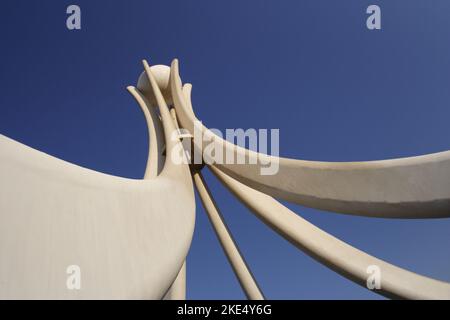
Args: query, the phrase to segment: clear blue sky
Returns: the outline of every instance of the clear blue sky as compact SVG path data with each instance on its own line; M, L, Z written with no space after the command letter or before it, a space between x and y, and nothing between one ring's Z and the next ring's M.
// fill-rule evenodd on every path
M228 1L98 1L15 1L2 1L0 9L0 133L55 156L88 168L115 175L136 178L142 177L147 156L148 140L145 121L139 109L124 88L135 83L142 69L141 58L147 58L151 64L169 64L172 58L179 57L183 81L193 83L194 110L207 126L217 128L280 128L280 154L286 157L332 161L367 160L418 155L450 149L450 2L446 0L413 0L380 1L376 0ZM204 173L241 249L267 297L294 299L375 299L379 297L335 274L293 247L267 228L231 196L209 173ZM391 220L355 217L325 212L289 205L299 214L334 235L372 254L411 270L450 282L450 220ZM198 200L196 229L188 261L188 298L244 298ZM65 25L66 7L71 4L79 4L82 11L82 31L68 31ZM365 25L366 7L377 3L382 9L382 31L368 31Z

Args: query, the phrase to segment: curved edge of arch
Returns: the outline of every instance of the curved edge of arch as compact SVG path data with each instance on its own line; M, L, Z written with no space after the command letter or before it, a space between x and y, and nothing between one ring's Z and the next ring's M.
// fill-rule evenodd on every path
M389 298L414 299L450 299L450 284L443 281L437 280L414 273L396 266L372 256L346 243L315 226L299 216L271 197L265 194L246 186L212 166L210 166L211 171L228 189L260 219L268 226L294 245L324 265L367 289L368 267L375 266L379 268L381 277L381 288L373 291Z

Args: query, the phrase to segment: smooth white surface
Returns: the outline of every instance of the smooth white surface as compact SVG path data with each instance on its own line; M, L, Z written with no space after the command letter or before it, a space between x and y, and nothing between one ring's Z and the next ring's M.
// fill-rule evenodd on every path
M164 176L151 180L134 180L111 176L93 171L59 160L0 135L0 298L41 299L120 299L124 298L151 299L160 299L177 275L187 253L192 236L195 206L192 187L186 186L183 181ZM82 285L81 290L68 290L66 286L66 268L70 265L80 265Z
M191 177L188 165L177 165L166 159L163 167L149 174L150 180L134 180L104 174L80 167L47 155L0 135L0 299L161 299L176 278L183 264L191 242L195 220L195 202ZM180 142L170 139L174 126L163 97L150 71L146 68L161 116L167 152L171 152ZM75 264L81 268L81 290L69 290L66 285L68 276L66 268ZM145 113L145 104L143 99L140 104L149 124L153 125L157 140L161 141L156 117ZM159 161L157 156L151 160L152 152L161 152L159 147L149 153L149 162ZM138 100L141 95L134 93Z
M171 93L169 83L170 71L170 67L165 65L155 65L150 67L152 73L157 85L161 92L164 98L167 105L172 105L172 100ZM156 106L157 104L156 98L150 84L146 71L144 71L139 77L137 85L137 89L145 95L149 101L151 105Z

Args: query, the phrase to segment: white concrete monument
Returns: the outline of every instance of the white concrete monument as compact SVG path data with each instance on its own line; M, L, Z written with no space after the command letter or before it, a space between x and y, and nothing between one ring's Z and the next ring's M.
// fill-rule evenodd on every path
M225 141L211 132L198 121L193 111L190 97L192 85L181 82L178 70L178 60L173 60L171 67L159 65L151 67L144 61L144 70L136 87L127 87L142 110L147 121L150 144L146 170L143 180L126 179L96 172L55 158L0 135L0 299L185 299L186 259L194 230L195 212L194 184L197 189L214 229L248 299L265 299L229 231L200 172L201 166L188 165L190 152L183 152L190 143L199 154L212 143L223 148L223 154L239 155L248 160L245 164L218 163L208 159L208 166L220 181L260 219L297 247L331 269L366 288L367 268L376 265L382 273L382 286L374 291L389 298L424 299L450 299L450 284L408 271L364 253L309 223L280 203L276 198L318 209L363 216L389 218L450 218L450 151L416 157L369 162L317 162L274 157L254 152ZM261 169L274 161L279 169L274 175L261 175ZM199 141L190 138L200 131L207 138ZM77 266L78 276L67 273L69 266ZM67 281L79 281L78 286L71 287Z

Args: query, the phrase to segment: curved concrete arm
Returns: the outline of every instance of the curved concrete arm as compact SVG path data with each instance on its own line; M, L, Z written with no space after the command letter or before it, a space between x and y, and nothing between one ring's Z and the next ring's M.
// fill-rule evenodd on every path
M171 67L170 84L174 103L181 126L190 131L194 135L200 133L207 139L195 139L197 151L205 149L206 145L213 142L218 146L223 146L223 154L232 154L235 160L239 155L246 159L245 164L214 163L215 166L241 182L274 197L310 207L331 211L357 215L388 218L441 218L450 216L450 151L415 157L376 161L358 162L326 162L308 161L274 157L251 151L228 142L215 135L198 121L189 104L184 99L189 96L190 86L183 92L181 80L178 73L178 60L173 60ZM279 166L279 171L272 175L261 175L265 168L275 165Z
M425 277L390 264L353 247L318 228L293 212L271 197L265 194L244 185L214 167L210 167L215 176L260 219L278 233L300 249L321 263L351 280L365 287L369 276L367 272L369 266L379 267L381 280L381 289L373 291L390 298L421 299L450 299L450 284L445 282Z
M159 176L149 180L133 180L99 173L55 158L0 135L0 299L160 299L168 290L182 267L192 239L195 219L195 201L189 167L184 164L177 164L167 159ZM158 86L153 86L161 115L169 155L180 142L170 139L174 126ZM66 286L71 276L65 272L74 265L79 267L80 290ZM147 116L149 123L156 119Z
M175 278L187 254L193 231L195 207L193 193L183 181L161 176L153 180L134 180L111 176L79 167L32 149L0 135L0 299L160 299ZM66 269L71 265L78 265L81 269L81 290L69 290L66 286Z
M144 175L144 179L154 178L158 176L163 169L165 157L163 153L165 149L163 127L162 129L161 121L156 111L155 107L151 105L147 99L139 90L132 86L127 87L127 89L134 98L140 107L145 117L148 129L149 141L149 151L145 174Z

